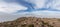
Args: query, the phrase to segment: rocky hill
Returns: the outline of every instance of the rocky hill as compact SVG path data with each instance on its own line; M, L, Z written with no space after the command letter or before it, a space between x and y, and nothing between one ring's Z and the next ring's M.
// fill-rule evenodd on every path
M11 21L0 23L0 27L60 27L60 19L50 18L43 18L31 17L20 17L20 18L13 21Z

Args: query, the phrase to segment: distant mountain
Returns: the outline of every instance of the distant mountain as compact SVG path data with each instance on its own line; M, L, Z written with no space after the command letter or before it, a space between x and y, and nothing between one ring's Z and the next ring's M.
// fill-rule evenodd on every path
M19 19L12 21L11 21L0 23L0 27L60 27L60 19L50 18L43 18L31 17L20 17Z

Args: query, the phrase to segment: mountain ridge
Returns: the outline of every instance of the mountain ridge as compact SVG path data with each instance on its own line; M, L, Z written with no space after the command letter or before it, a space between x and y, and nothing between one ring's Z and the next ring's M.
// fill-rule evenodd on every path
M43 18L31 17L21 17L13 21L11 21L0 23L0 27L60 27L60 19L52 18Z

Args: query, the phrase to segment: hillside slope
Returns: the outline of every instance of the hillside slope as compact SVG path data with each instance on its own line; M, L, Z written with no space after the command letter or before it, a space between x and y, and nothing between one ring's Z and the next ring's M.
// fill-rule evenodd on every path
M60 27L60 19L50 18L43 18L31 17L20 17L19 19L12 21L11 21L0 23L0 27Z

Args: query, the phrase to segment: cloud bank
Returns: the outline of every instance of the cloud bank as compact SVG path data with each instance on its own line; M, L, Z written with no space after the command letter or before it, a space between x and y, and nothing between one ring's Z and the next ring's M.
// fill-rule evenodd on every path
M1 1L0 4L0 12L11 13L13 13L19 10L26 10L28 8L23 6L22 6L16 3L9 3Z
M19 18L17 17L29 16L33 16L40 17L44 18L42 17L55 18L60 18L60 0L0 0L0 20L1 18L0 22L8 21L9 20L10 22L11 18L13 20Z

